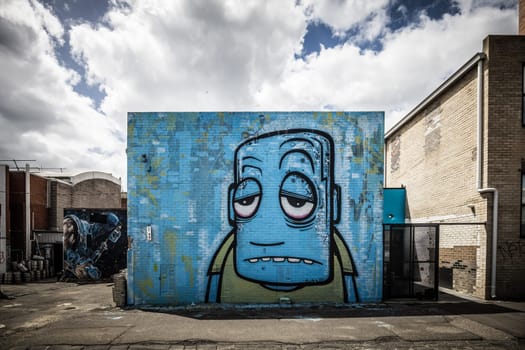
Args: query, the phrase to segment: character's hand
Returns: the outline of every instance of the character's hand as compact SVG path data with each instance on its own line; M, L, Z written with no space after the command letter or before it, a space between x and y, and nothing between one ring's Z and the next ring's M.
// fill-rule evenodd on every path
M86 269L88 265L91 265L88 263L84 263L76 266L74 272L75 276L79 279L86 279L89 277L87 272Z
M92 263L88 261L81 264L77 265L74 272L76 277L80 279L87 279L96 280L100 279L101 275L100 270L95 266L91 264Z
M110 234L108 237L108 238L111 242L116 243L119 239L121 236L121 231L122 225L119 224Z

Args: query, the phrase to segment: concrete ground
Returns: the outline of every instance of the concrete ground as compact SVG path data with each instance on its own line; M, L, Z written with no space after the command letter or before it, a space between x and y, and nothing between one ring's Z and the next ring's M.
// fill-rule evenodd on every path
M114 350L137 349L525 349L525 303L469 300L441 293L439 302L425 302L401 300L371 305L347 306L320 305L315 306L258 308L254 307L236 308L204 305L182 308L123 309L115 307L112 298L112 284L78 284L49 281L18 285L1 285L0 290L15 299L0 299L0 349L109 349Z

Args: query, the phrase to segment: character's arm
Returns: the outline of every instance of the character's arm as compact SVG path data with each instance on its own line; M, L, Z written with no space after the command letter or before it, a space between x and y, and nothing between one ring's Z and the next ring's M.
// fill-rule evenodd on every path
M346 301L348 303L355 303L359 302L359 299L356 285L355 276L353 275L345 275L344 277L344 281L346 285L346 294L347 292Z
M336 228L334 231L334 240L337 253L341 262L342 270L344 281L346 288L346 302L350 303L354 303L359 302L359 297L357 289L356 281L357 271L351 255L349 250L342 237L339 231Z
M217 274L213 274L208 276L208 284L207 289L206 300L204 300L208 303L216 303L220 301L218 297L219 285L221 275Z
M225 260L228 253L233 246L234 242L234 233L232 230L225 238L224 240L217 250L210 264L208 271L208 282L205 300L205 302L211 303L215 303L220 302L220 283L222 276L223 269Z

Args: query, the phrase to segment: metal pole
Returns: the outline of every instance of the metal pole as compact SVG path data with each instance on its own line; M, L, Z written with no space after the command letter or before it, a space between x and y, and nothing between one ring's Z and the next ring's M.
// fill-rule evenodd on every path
M30 167L28 163L26 163L25 172L25 256L26 260L31 259L31 217L30 194Z

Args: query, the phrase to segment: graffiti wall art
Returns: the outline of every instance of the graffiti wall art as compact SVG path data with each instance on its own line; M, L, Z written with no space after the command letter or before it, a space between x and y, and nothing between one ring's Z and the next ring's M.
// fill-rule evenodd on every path
M383 166L383 112L329 112L209 113L130 113L128 117L128 180L129 234L133 242L128 252L128 304L246 303L269 304L283 302L301 303L322 302L351 303L381 300L382 272L382 190Z
M74 280L95 281L109 278L114 274L125 268L127 263L127 215L126 210L120 209L64 209L63 232L64 268L62 279L68 281Z

